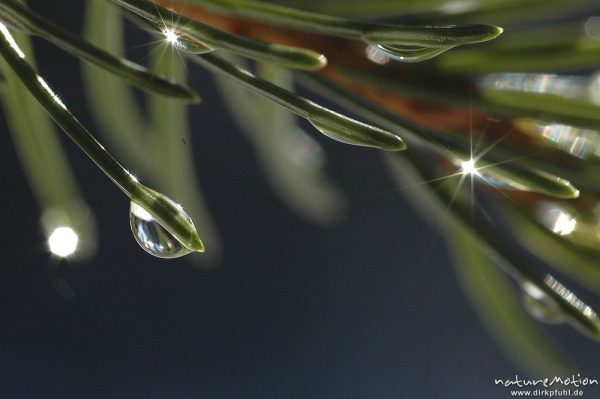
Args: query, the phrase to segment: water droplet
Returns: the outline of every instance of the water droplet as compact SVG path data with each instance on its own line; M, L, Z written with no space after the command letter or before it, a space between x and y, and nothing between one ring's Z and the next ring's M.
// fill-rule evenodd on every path
M329 126L312 119L309 119L309 122L320 132L326 136L332 139L346 144L355 145L360 145L360 144L350 140L346 137L347 133L342 131L341 132L336 130L330 129Z
M472 176L490 186L502 189L521 189L513 183L510 179L504 178L499 174L490 173L489 168L484 167L480 167L475 159L472 158L464 162L461 158L454 161L459 168L459 172L463 175Z
M130 225L136 241L145 251L157 257L164 258L175 258L183 256L192 252L191 250L187 248L158 222L154 218L147 210L138 204L132 201L130 208ZM191 218L181 209L186 218L192 223Z
M462 161L460 169L462 174L465 175L479 175L478 169L476 165L476 163L474 159L470 159L466 161Z
M181 50L191 54L202 54L209 53L215 50L209 46L192 39L190 39L184 36L180 36L176 42L174 43L175 47Z
M181 34L172 29L165 29L163 33L165 40L176 48L182 51L193 54L202 54L210 52L214 50L214 49L194 39L192 39L187 36Z
M176 32L174 30L170 29L165 29L163 32L165 39L168 42L172 44L175 44L178 40L178 36Z
M600 322L596 313L593 309L581 300L571 291L549 274L544 280L545 284L556 293L573 308L579 312L589 320L598 325ZM585 325L580 325L584 330L589 328ZM577 320L573 319L572 321L577 323Z
M528 169L518 165L510 165L501 163L495 164L484 163L480 166L467 164L471 171L466 173L464 169L464 161L457 159L453 161L460 169L460 173L464 175L468 174L480 179L487 184L496 188L543 193L555 198L568 199L577 198L580 192L568 181L540 170L532 169Z
M536 208L535 212L537 220L554 233L563 236L571 234L575 229L577 225L577 221L568 210L554 203L542 202Z
M378 49L389 58L397 61L413 63L425 61L435 57L453 48L453 46L439 47L407 47L376 43L369 43Z
M350 119L340 114L332 113L336 116L335 121L333 118L309 117L308 120L316 129L326 136L332 139L346 144L378 148L390 151L396 151L403 150L405 146L401 138L392 133L370 125Z
M369 44L366 49L365 52L368 59L376 64L383 65L387 64L391 60L387 53L380 49L377 45Z
M563 313L555 301L551 298L538 287L530 282L525 282L522 284L523 294L522 299L523 305L529 314L536 319L542 322L550 324L555 324L563 322Z

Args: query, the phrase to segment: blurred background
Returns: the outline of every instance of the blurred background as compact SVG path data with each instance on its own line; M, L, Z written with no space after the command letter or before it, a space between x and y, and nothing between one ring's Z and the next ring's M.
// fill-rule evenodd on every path
M129 202L73 143L61 136L82 193L97 220L98 244L96 256L88 260L60 259L50 254L40 226L39 208L27 185L4 119L0 122L1 245L3 256L0 265L0 398L423 398L508 398L507 389L493 385L496 378L511 378L520 372L490 338L461 289L439 228L427 224L403 197L397 185L384 172L379 150L351 147L313 134L328 156L326 171L346 197L346 216L337 223L323 227L309 222L290 210L275 193L260 169L253 147L228 112L210 74L190 64L190 85L203 96L202 104L190 107L191 137L180 144L190 147L200 184L224 247L218 267L187 259L163 260L147 255L134 241L128 221ZM79 61L38 38L34 40L38 69L83 124L98 132L83 90ZM575 361L581 374L597 379L599 347L566 325L548 327ZM63 0L55 2L36 0L28 4L52 20L76 32L83 31L83 2ZM139 45L151 40L130 22L126 22L128 57L146 64L146 49ZM336 110L340 108L310 93L312 97ZM600 303L593 295L583 295L592 305ZM585 396L594 397L599 388L589 388Z

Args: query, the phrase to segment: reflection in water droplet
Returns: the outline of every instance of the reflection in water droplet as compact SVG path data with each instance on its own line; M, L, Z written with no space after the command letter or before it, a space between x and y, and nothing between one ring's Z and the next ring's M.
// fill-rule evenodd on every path
M373 44L369 44L365 50L366 55L369 60L377 64L382 65L389 63L390 57L382 50L378 46Z
M182 244L158 222L154 218L146 209L132 201L130 209L130 225L134 236L138 244L147 252L157 257L164 258L175 258L183 256L192 252ZM191 218L186 214L186 216L191 222Z
M563 322L563 313L555 301L535 285L529 282L524 282L522 285L523 294L522 299L523 305L529 314L536 319L543 322L551 324L555 324Z
M536 207L535 213L538 220L551 231L559 235L564 236L571 234L574 231L578 221L564 208L557 204L547 202L543 202Z
M404 62L413 63L425 61L435 57L453 48L453 46L439 47L408 47L369 42L369 44L374 46L386 56L393 60Z

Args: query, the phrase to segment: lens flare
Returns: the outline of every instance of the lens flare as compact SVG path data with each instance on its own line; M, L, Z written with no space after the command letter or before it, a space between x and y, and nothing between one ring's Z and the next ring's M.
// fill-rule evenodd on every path
M467 161L463 161L461 164L461 173L464 175L473 175L478 176L479 174L477 166L476 168L475 160L471 159Z
M68 227L57 227L48 238L48 243L50 251L54 254L60 257L67 257L71 255L76 251L79 239L77 234L72 228Z
M167 29L163 31L163 34L167 42L168 42L173 45L177 44L178 42L179 37L176 32L170 29Z

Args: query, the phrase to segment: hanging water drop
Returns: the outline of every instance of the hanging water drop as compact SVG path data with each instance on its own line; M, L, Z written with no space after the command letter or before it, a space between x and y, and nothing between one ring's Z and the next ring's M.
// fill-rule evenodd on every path
M176 48L182 51L192 54L203 54L208 53L214 51L213 48L203 43L201 43L196 40L191 39L185 36L180 36L175 44Z
M390 59L407 63L415 63L425 61L435 57L453 48L455 46L437 47L429 47L393 45L380 43L368 42L370 46L374 46L386 56Z
M386 52L381 49L375 44L369 44L365 50L366 57L371 61L379 65L384 65L390 62L391 59Z
M523 294L522 299L523 305L529 314L534 318L542 322L550 324L556 324L564 322L563 313L555 301L534 284L527 282L522 283Z
M332 112L335 118L328 116L324 117L320 116L309 116L307 119L319 132L332 139L346 144L369 147L373 147L389 151L399 151L405 149L405 145L400 137L388 131L350 119L340 114Z
M482 166L477 164L477 160L472 157L465 161L457 158L454 162L459 168L458 172L464 176L469 176L474 177L486 184L501 189L515 189L515 186L511 184L511 181L497 174L494 176L493 172L489 170L489 167Z
M138 204L132 201L130 208L130 225L136 241L145 251L159 258L176 258L194 252L187 248L155 219L147 210ZM186 218L192 223L191 218L181 209Z
M554 233L558 235L565 236L572 234L575 230L577 226L577 219L564 207L556 203L542 202L536 207L535 212L537 220Z
M347 138L347 133L342 131L337 131L324 124L314 120L309 119L309 122L320 132L331 139L345 144L356 145L363 145L365 144L358 143Z
M579 190L572 185L569 181L543 171L517 164L509 164L505 162L492 163L488 160L482 159L481 156L465 161L457 156L453 161L458 168L460 174L472 176L490 186L503 189L542 193L555 198L566 199L578 198L579 194Z
M163 32L164 37L167 42L171 45L180 50L192 54L202 54L210 52L214 50L214 49L207 45L196 40L180 34L174 30L166 28Z

